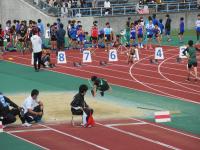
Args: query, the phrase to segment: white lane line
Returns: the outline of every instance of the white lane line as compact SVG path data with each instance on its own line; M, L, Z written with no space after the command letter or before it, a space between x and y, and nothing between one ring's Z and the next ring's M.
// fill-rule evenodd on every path
M110 127L121 126L130 126L141 125L145 125L148 123L144 122L139 122L135 123L123 123L109 124L105 124L106 127Z
M72 135L61 131L53 128L46 125L40 124L41 126L49 129L53 131L61 134L69 137L81 142L85 143L89 145L91 145L99 149L104 150L109 150L109 149L104 147L91 142L78 137Z
M156 144L170 149L177 150L181 150L181 149L168 144L166 144L162 142L155 140L151 139L147 137L142 136L134 133L122 130L114 127L106 126L100 123L95 123L97 124L108 128L124 134L131 136L136 138L141 139L145 141L149 141L148 142Z
M21 130L7 131L7 133L17 133L30 132L36 132L45 131L49 131L51 129L47 129L46 128L42 129L29 129Z
M174 91L185 92L191 94L200 95L199 93L196 93L188 91L182 91L184 90L169 87L158 85L154 83L155 84L144 82L143 83L150 86L154 86L162 88L169 89ZM66 66L60 65L56 65L62 68L65 68L73 70L77 70L83 72L90 73L94 74L96 72L84 70L78 68L74 68ZM115 78L121 80L134 82L133 81L132 79L125 79L121 77L119 77L108 75L101 73L97 73L100 75L108 77ZM148 76L144 76L146 77L154 79L163 80L161 81L166 81L166 79L159 78ZM17 56L12 56L14 57L23 59L28 60L30 59L26 58L25 58ZM137 74L135 75L142 76L144 75ZM112 69L108 69L108 70L112 71ZM137 82L136 80L135 82Z
M162 74L161 69L160 71L162 64L163 64L170 59L174 57L175 56L172 56L168 58L161 62L158 67L158 73L166 80L176 85L191 91L199 93L200 96L200 91L190 88L187 87L176 82L172 80L171 80Z
M199 137L189 134L179 131L165 127L161 126L157 124L152 124L154 123L147 122L143 120L132 118L128 118L135 121L140 121L145 122L150 125L153 126L163 129L169 131L183 135L189 137L199 140L200 140L200 137Z
M137 81L139 83L145 87L146 87L159 93L163 93L161 94L165 95L178 99L184 100L185 101L182 97L176 96L173 95L166 92L164 92L160 90L153 88L150 86L149 86L143 82L138 80L138 79L135 78L132 72L133 67L137 64L143 60L148 59L146 58L152 57L150 56L148 57L146 57L140 60L132 65L129 70L129 73L133 80ZM197 101L188 100L193 103L200 104L200 102L195 102ZM187 99L186 101L188 101Z
M125 88L132 90L134 90L147 93L155 95L162 96L170 98L177 99L187 102L198 104L200 104L200 102L193 101L189 99L183 98L184 97L180 98L179 98L172 96L171 96L164 94L153 92L143 90L135 88L132 88L130 87L117 84L111 83L111 85L112 85ZM61 74L70 76L79 78L84 79L90 79L88 78L76 75L73 75L68 73L64 73L60 71L45 69L44 70L52 72ZM7 60L4 61L12 63L15 64L17 64L29 67L32 67L32 65L25 64L11 61ZM81 72L83 72L82 69ZM134 80L131 81L134 82ZM126 80L125 78L124 80ZM137 82L136 80L135 82Z
M47 148L38 144L33 142L21 137L11 133L8 132L6 133L17 138L21 140L36 146L41 148L45 150L51 150Z

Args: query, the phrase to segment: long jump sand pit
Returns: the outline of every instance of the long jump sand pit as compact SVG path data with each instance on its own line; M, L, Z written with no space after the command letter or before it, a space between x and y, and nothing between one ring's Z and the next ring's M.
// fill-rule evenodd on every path
M70 108L71 110L70 104L76 92L40 92L39 98L38 99L42 101L44 104L44 109L45 107L43 121L48 122L61 121L70 122L71 120L71 113ZM101 120L113 118L121 118L134 117L138 117L143 115L142 111L136 108L134 108L122 106L114 102L109 101L106 100L106 96L105 96L103 101L100 97L96 97L94 98L88 93L85 97L85 99L87 103L90 107L94 109L94 118L97 120ZM20 106L21 106L25 98L29 96L29 94L25 93L27 94L21 94L9 95L9 96L14 102Z

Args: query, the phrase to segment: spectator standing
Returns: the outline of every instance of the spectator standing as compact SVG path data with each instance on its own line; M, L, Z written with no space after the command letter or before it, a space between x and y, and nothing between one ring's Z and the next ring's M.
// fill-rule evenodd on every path
M41 61L42 51L42 41L40 37L39 35L38 37L38 32L36 28L35 27L32 31L33 35L31 38L33 52L34 62L34 67L36 72L39 72L40 68Z
M167 41L170 42L171 40L170 36L171 32L170 34L171 30L171 24L172 20L170 18L169 14L167 14L166 17L165 29L165 33L167 37Z
M109 14L111 5L109 0L105 0L104 5L105 10L106 8L105 13L105 15L108 15Z
M64 50L65 41L65 37L66 31L62 28L64 27L62 23L61 22L59 30L56 32L57 46L57 51L58 49L57 54L58 52L59 51Z

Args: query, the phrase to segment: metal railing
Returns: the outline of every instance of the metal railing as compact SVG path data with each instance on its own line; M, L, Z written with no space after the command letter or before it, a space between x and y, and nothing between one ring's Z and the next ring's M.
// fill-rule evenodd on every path
M198 8L197 1L189 1L191 2L181 3L173 3L153 4L148 4L148 7L150 11L150 13L155 13L162 12L166 13L173 12L179 12L186 11L197 10ZM98 7L94 8L88 7L90 8L69 8L68 11L68 17L78 17L101 16L105 16L106 9L103 7ZM137 14L136 9L136 5L132 4L133 5L129 4L130 5L122 5L124 6L116 5L111 7L108 14L106 14L107 16L130 15ZM35 3L34 5L34 0L24 0L27 2L33 5L42 11L48 14L48 15L57 17L61 15L61 11L60 7L52 7L45 2L40 0L37 0L40 2L36 5ZM139 6L142 7L144 6Z

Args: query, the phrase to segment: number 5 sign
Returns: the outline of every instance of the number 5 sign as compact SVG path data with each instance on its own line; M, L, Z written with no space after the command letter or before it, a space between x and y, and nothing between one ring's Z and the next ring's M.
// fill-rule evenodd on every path
M164 55L162 47L159 47L155 48L155 58L156 60L160 60L164 59Z
M86 50L84 51L83 52L83 63L85 63L92 62L91 53L90 51Z
M110 62L114 61L118 61L118 59L117 50L115 49L111 49L109 52L109 60Z
M58 64L62 64L67 63L66 58L65 52L59 51L58 54L57 58L57 62Z

